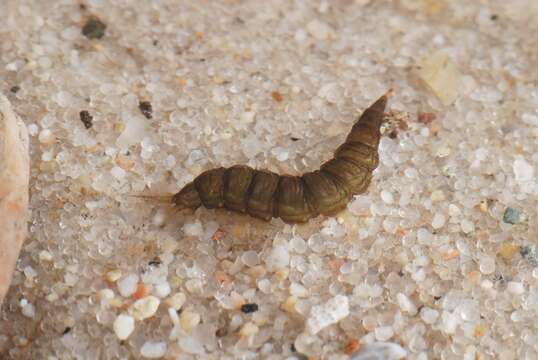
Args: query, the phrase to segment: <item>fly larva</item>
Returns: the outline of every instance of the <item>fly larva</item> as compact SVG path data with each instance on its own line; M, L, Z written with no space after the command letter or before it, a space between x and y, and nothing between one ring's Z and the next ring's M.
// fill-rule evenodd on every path
M321 165L320 169L298 176L280 175L270 171L254 169L248 166L236 165L229 168L215 168L202 173L172 197L173 203L179 209L195 209L201 206L208 208L225 208L229 210L247 214L267 221L274 217L279 217L286 223L301 223L320 215L330 216L342 211L353 196L365 192L371 180L373 171L378 165L378 147L381 135L380 130L388 97L391 91L389 91L363 112L352 128L345 141L334 153L334 157Z

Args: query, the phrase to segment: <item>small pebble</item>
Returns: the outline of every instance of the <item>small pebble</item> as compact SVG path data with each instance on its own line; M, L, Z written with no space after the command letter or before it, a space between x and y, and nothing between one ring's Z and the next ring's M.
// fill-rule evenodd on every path
M258 326L251 322L246 322L248 323L244 324L242 328L240 329L239 334L244 337L247 337L252 336L257 334L259 330Z
M38 134L39 130L38 126L35 124L29 124L28 127L28 133L32 136L34 136Z
M446 219L444 215L441 213L435 213L435 214L432 220L432 227L435 229L439 229L443 227L445 223Z
M89 19L83 27L82 30L82 34L89 39L100 39L104 36L106 28L106 24L105 24L95 17Z
M490 289L493 287L493 283L490 280L486 279L482 281L480 285L481 285L482 288L486 289Z
M205 352L204 346L200 341L204 339L197 338L193 336L184 336L179 340L179 344L181 348L182 349L186 352L190 354L196 354L203 355Z
M521 117L524 122L530 125L534 126L538 126L538 115L536 115L529 113L524 113Z
M509 281L507 285L507 291L515 295L519 295L523 294L525 290L524 285L520 282Z
M121 278L122 274L121 270L117 269L113 270L112 270L106 273L106 280L107 280L111 282L115 282Z
M376 327L374 331L376 339L380 341L385 341L393 337L394 335L394 331L392 327L393 326L383 326L381 327Z
M297 303L297 297L292 295L287 298L281 306L281 309L289 313L294 313L295 311L295 306Z
M515 176L516 181L521 184L528 183L534 179L534 169L532 165L528 163L525 159L518 159L514 160L513 169Z
M355 339L350 339L346 344L344 348L344 352L345 354L350 356L356 353L360 350L361 346L361 342Z
M458 206L454 204L450 204L448 208L449 210L449 215L452 217L456 217L460 215L461 215L461 211Z
M338 295L323 304L312 307L311 311L306 323L306 326L310 334L314 335L326 327L336 323L345 318L349 315L349 301L347 297L343 295Z
M180 319L177 310L171 307L167 309L167 311L170 318L174 326L175 327L180 326Z
M330 27L326 24L316 19L314 19L307 24L307 30L315 39L320 40L324 40L334 35L334 32L331 27Z
M289 265L290 257L287 247L282 245L276 245L272 250L265 260L267 265L270 270L276 270L287 267Z
M444 201L446 198L443 191L441 190L437 190L433 191L430 197L430 198L433 202L437 202Z
M189 223L185 223L183 226L183 230L185 234L189 236L200 237L204 234L204 231L202 225L200 221L194 221L196 222Z
M144 116L148 119L151 119L152 117L152 111L153 113L152 104L148 101L142 101L140 102L139 103L139 109Z
M496 266L495 262L495 258L486 255L482 255L479 260L479 268L481 273L486 274L492 274L495 270Z
M125 170L118 166L114 166L110 171L111 175L118 180L124 179L126 175L127 174Z
M308 248L306 241L302 238L298 236L294 236L290 241L290 246L296 253L301 254L305 253Z
M100 299L103 300L110 300L114 298L114 293L111 289L105 288L106 289L101 289L98 293Z
M281 147L276 147L272 149L271 153L275 156L278 161L284 161L288 160L289 156L289 153L285 148Z
M437 118L435 113L427 112L419 112L418 115L418 119L417 119L419 123L427 125Z
M247 266L252 267L253 267L259 264L259 258L257 252L250 250L244 252L241 257L242 262Z
M271 93L271 95L274 101L278 102L282 102L283 100L283 99L282 95L278 92L275 91Z
M138 300L133 304L133 315L136 320L143 320L147 318L151 317L156 313L159 306L160 302L159 298L151 295Z
M525 246L521 247L520 253L530 264L534 266L538 266L538 246L532 244Z
M503 221L506 223L512 224L516 224L520 222L520 211L516 209L509 207L505 210L503 217Z
M351 358L351 360L398 360L403 358L407 355L407 351L399 345L395 343L385 342L376 342L374 343L368 344L361 349L356 355Z
M392 193L386 190L382 190L380 195L382 200L387 204L391 204L395 201L394 200Z
M52 144L56 139L56 138L52 132L48 129L44 129L39 133L38 140L43 144Z
M80 119L86 129L90 129L93 125L93 116L86 110L84 110L79 113L79 115Z
M142 346L140 350L140 355L141 353L142 357L147 358L154 359L163 357L166 354L167 350L167 344L164 342L160 342L146 341Z
M501 257L507 261L511 261L513 259L514 255L520 251L521 247L518 245L511 243L503 243L500 248L498 253Z
M428 230L424 228L421 228L417 230L417 240L420 244L429 245L433 241L434 235Z
M254 303L246 303L248 304L243 304L241 307L241 311L246 314L251 313L258 311L258 305Z
M35 307L27 300L23 298L20 302L21 309L22 313L25 317L32 318L34 318L36 314L35 309Z
M447 334L454 334L456 331L457 326L461 323L461 317L451 312L447 311L443 311L442 315L441 316L441 330Z
M301 284L293 282L290 286L290 293L295 296L300 297L306 297L310 294L309 293L308 289L301 285Z
M271 291L271 281L265 278L257 281L257 286L262 292L267 294L268 293Z
M475 229L474 223L466 219L465 219L460 222L461 229L465 234L468 234L474 231Z
M397 300L400 307L402 311L407 312L411 315L415 315L417 313L417 309L414 303L410 300L408 296L402 293L398 293L397 296Z
M147 285L143 283L138 283L137 288L137 289L133 295L131 296L136 300L141 299L147 296L150 292L152 287L151 285Z
M180 324L183 329L188 332L189 332L194 328L200 323L201 318L199 314L190 310L186 310L181 313L180 320Z
M117 281L118 290L121 296L126 297L128 297L132 295L136 292L139 279L138 275L134 274L130 274Z
M164 298L170 294L171 292L171 288L169 283L165 281L154 286L154 292L156 296L160 298Z
M135 322L133 317L127 314L120 314L115 320L113 324L113 328L116 335L120 340L125 340L131 335L134 330L135 326Z
M420 316L424 322L428 324L432 324L436 321L439 316L439 312L437 310L427 307L423 307L420 312Z
M45 250L42 250L39 254L39 259L42 261L51 261L53 258L51 253Z
M246 112L241 115L240 118L241 123L248 124L253 122L255 117L256 113L252 111L248 111L250 112Z

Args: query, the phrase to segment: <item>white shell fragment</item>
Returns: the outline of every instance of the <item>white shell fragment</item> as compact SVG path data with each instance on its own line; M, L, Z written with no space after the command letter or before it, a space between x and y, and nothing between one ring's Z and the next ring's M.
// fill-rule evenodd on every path
M389 342L378 342L369 344L359 351L359 353L352 357L351 360L398 360L403 358L407 355L407 351L397 344Z
M307 321L307 329L311 334L315 334L327 327L340 321L349 315L349 302L347 297L342 295L338 295L323 304L314 306Z
M420 65L419 76L425 82L444 105L449 105L455 101L459 94L461 78L461 75L457 67L447 55L447 54L442 51L438 51L425 58Z
M113 325L113 329L118 339L123 340L127 339L131 334L134 330L135 326L135 322L133 317L129 315L125 314L120 314L115 320Z

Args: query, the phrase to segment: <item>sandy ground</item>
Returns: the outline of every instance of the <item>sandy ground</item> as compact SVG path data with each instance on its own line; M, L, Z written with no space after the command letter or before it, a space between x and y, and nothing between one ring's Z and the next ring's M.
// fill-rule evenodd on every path
M12 285L1 309L0 354L1 359L124 359L147 358L188 359L364 359L374 352L378 359L538 359L538 270L537 225L538 107L538 1L337 0L333 1L137 1L121 0L53 1L5 0L0 3L0 87L27 124L31 138L31 222ZM302 226L289 226L277 220L267 223L224 211L201 209L192 214L178 213L168 204L130 196L136 194L172 194L209 167L243 164L296 175L316 168L333 154L359 113L388 89L393 88L387 128L379 149L380 163L367 192L351 201L347 210L332 218L319 217Z

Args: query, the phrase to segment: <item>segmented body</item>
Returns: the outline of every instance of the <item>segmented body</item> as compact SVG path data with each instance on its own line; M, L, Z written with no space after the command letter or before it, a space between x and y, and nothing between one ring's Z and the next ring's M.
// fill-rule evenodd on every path
M321 165L320 169L298 176L280 175L270 171L254 169L243 165L238 165L227 168L216 168L204 172L188 184L173 197L174 204L179 208L195 209L202 205L207 208L222 208L250 215L267 221L274 217L279 217L287 223L302 223L321 214L328 216L336 214L345 208L353 195L365 192L371 180L373 170L378 166L378 148L380 137L380 131L388 96L388 92L366 109L353 126L345 141L334 153L334 157Z

